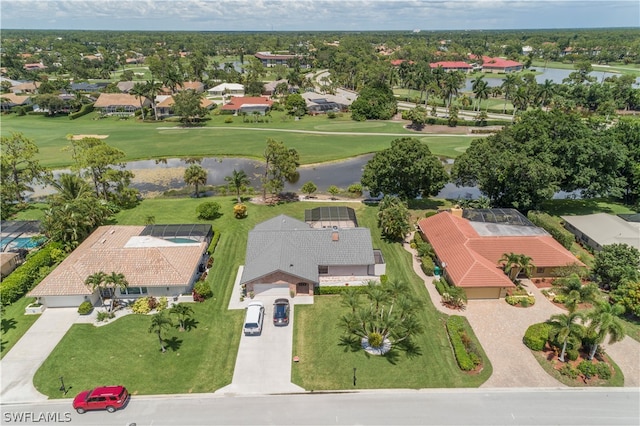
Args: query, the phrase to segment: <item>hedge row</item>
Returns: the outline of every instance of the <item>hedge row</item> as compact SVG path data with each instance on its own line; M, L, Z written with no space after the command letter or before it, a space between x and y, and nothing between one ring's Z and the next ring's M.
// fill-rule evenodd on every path
M314 289L314 295L330 295L341 294L349 290L354 291L358 293L363 293L367 286L319 286Z
M433 276L434 274L435 266L433 261L431 257L427 255L422 257L421 258L421 267L423 272L428 276Z
M550 325L546 323L538 323L532 325L528 327L523 338L523 342L526 346L532 350L538 351L542 351L544 349L545 345L549 339L549 333L551 329Z
M474 369L476 365L471 355L467 350L467 347L463 341L462 336L466 336L466 332L464 326L463 318L459 316L450 316L447 320L446 326L456 359L460 368L465 371L469 371Z
M51 254L55 251L60 252L62 248L61 244L57 243L50 243L43 247L32 255L21 265L0 283L0 299L3 305L8 305L18 300L29 291L43 278L40 273L41 268L50 267L56 263L56 256Z
M88 114L92 112L94 109L94 104L92 103L90 104L86 104L81 107L79 111L72 113L69 114L69 119L73 120Z
M549 215L543 212L531 211L527 215L528 219L537 226L541 227L551 234L555 240L556 240L564 247L569 250L575 240L575 238L573 234L561 226Z
M213 230L213 235L212 240L208 249L208 251L209 255L213 255L213 253L214 253L220 238L220 232L217 228Z

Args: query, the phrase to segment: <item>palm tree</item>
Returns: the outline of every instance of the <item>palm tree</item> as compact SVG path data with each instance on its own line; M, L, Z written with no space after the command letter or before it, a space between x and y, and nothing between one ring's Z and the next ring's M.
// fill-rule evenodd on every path
M151 102L155 120L159 119L158 118L156 104L156 96L162 88L162 84L159 82L157 82L152 79L152 80L146 82L144 86L146 94L145 95Z
M529 102L529 97L527 92L526 87L518 87L518 88L513 95L512 101L514 108L513 110L512 121L515 120L516 111L520 110L524 111L527 109Z
M522 254L519 256L518 267L519 267L518 274L516 274L516 278L523 272L528 279L531 275L535 266L532 262L532 258L525 255L526 254Z
M170 314L174 314L178 317L179 325L179 330L184 332L185 328L185 323L188 318L190 318L193 313L193 309L189 306L185 304L176 304L169 310Z
M207 171L203 167L198 164L192 164L185 170L184 177L184 181L189 185L195 185L195 190L196 198L200 197L199 196L199 185L204 185L207 181Z
M489 96L489 91L490 91L489 87L488 82L484 81L480 81L476 86L477 87L473 90L477 103L477 108L480 112L481 100L487 100ZM488 109L488 103L487 101L486 109Z
M584 334L584 326L576 322L578 319L582 320L583 316L581 312L571 312L567 314L556 314L552 316L548 322L552 328L550 332L550 338L554 339L558 342L562 342L562 349L559 359L561 362L565 362L565 356L568 343L573 346L579 344Z
M111 274L105 277L105 284L113 289L112 303L110 311L115 305L115 301L117 298L117 289L124 290L128 287L129 284L125 277L122 273L111 272Z
M139 100L140 104L142 120L143 121L145 120L144 101L148 92L145 84L137 82L130 91L130 94L135 96Z
M552 97L555 92L555 86L552 80L546 79L543 83L538 85L538 96L540 100L542 106L547 106L549 103Z
M236 190L237 200L238 203L241 203L241 199L240 195L244 188L248 186L251 182L247 175L245 171L242 170L237 172L234 168L232 175L225 177L225 181Z
M91 289L92 293L97 289L99 290L99 295L102 305L104 305L104 301L102 291L102 287L104 286L107 275L103 271L99 271L88 276L85 280L85 284Z
M510 99L511 94L516 90L518 82L518 77L514 74L507 74L500 87L504 94L504 98L503 115L506 111L507 100Z
M162 336L162 332L172 326L172 323L169 317L165 316L164 311L152 315L149 333L156 333L158 337L162 353L166 352L166 350Z
M513 271L517 271L519 273L518 267L520 260L520 255L512 252L510 253L504 253L498 261L499 264L503 264L503 271L514 281L518 274L513 274Z
M565 306L571 311L575 310L578 304L584 302L594 302L598 295L598 287L592 283L585 285L583 285L580 277L574 273L567 277L559 278L554 282L554 291L558 294L562 295L566 297Z
M476 100L480 99L479 98L477 94L478 88L483 85L488 86L488 82L484 81L484 76L485 75L481 74L479 76L472 80L471 81L472 84L471 89L475 96ZM480 105L478 101L477 106L479 112L480 109Z
M359 306L360 300L360 296L359 292L353 287L349 287L346 291L342 292L341 297L342 298L341 303L342 306L347 307L351 309L352 314L354 314Z
M625 335L624 327L619 317L624 311L624 307L618 304L614 305L607 302L599 302L594 310L586 316L591 321L587 329L587 335L593 336L593 341L589 355L589 360L593 359L596 351L599 344L603 343L607 335L609 335L609 345L624 339Z
M64 173L59 176L57 181L52 181L51 184L57 191L56 197L58 201L65 202L72 202L80 199L84 199L93 195L93 191L90 186L86 181L76 174Z

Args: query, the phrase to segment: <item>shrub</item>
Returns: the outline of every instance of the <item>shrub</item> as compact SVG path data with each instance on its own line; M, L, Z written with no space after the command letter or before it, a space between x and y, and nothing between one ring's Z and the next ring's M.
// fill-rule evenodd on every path
M247 216L247 209L246 205L242 203L239 203L234 205L233 209L234 213L234 217L239 219L244 218Z
M577 370L573 368L569 365L563 365L559 370L559 372L563 375L568 377L572 379L576 379L577 378L579 373L578 370Z
M579 355L579 351L576 349L567 349L566 352L565 357L570 361L575 361L578 359Z
M477 364L474 363L467 346L464 341L470 342L465 330L464 325L463 318L459 316L450 316L447 320L446 326L456 359L460 368L465 371L472 370ZM480 360L476 353L476 360Z
M61 245L58 243L50 243L40 249L27 257L26 261L12 272L8 277L4 278L0 284L0 299L3 305L8 305L16 301L38 284L43 277L42 273L49 270L41 269L53 265L62 259L60 255Z
M213 292L208 284L204 281L198 281L194 287L193 293L193 297L195 301L201 302L213 296Z
M233 117L229 116L225 118L224 123L231 124L229 123L233 123Z
M340 294L344 292L349 290L354 291L361 293L366 289L366 286L320 286L314 289L314 295L331 295Z
M380 276L380 283L382 284L386 284L388 281L388 276L385 274L384 274Z
M158 305L158 300L154 297L147 297L147 301L149 308L150 311L156 309Z
M442 276L440 279L434 281L436 288L436 289L441 296L446 293L448 289L448 285Z
M435 266L431 257L427 256L423 256L422 258L421 256L421 267L424 273L428 276L433 276L434 272Z
M88 114L92 112L94 109L94 105L92 102L91 104L87 104L82 106L79 111L72 113L69 114L69 119L73 120Z
M376 332L373 332L368 334L368 342L371 347L378 348L383 345L383 337L380 333Z
M428 218L437 214L439 212L435 211L427 211L425 214L425 218Z
M563 304L565 303L567 298L566 295L563 295L559 294L554 296L553 301L555 303Z
M168 306L168 302L167 297L161 296L163 297L160 297L157 304L156 309L159 312L165 310Z
M215 252L215 249L219 241L220 237L220 231L216 229L213 229L213 237L208 249L208 253L211 255Z
M538 351L542 351L544 349L545 345L549 338L549 333L551 329L550 325L546 323L537 323L529 326L524 335L523 342L526 346L532 350Z
M598 377L599 377L604 380L607 380L611 378L611 370L608 364L603 362L600 362L596 364L596 370Z
M100 322L106 321L107 319L111 319L115 317L115 314L111 312L99 311L97 314L97 321Z
M598 368L597 368L596 364L595 364L590 361L584 360L579 363L577 367L577 370L587 377L592 377L597 375Z
M362 184L358 183L356 183L351 185L350 185L347 190L348 192L353 194L362 195L363 189Z
M133 304L131 309L134 313L139 314L148 314L151 310L148 297L141 297L136 300Z
M427 256L431 257L431 259L435 258L435 252L433 248L430 243L424 242L416 242L416 248L419 256L422 257Z
M86 315L90 313L93 309L93 307L92 303L88 301L83 301L78 308L78 313L82 315Z
M570 249L575 239L574 235L560 225L549 215L545 213L534 211L529 211L527 217L531 222L547 231L564 247L568 250Z
M221 205L216 202L204 202L199 205L196 209L197 214L199 219L208 220L214 220L220 216Z
M330 119L335 119L336 117L336 113L332 111L328 111L330 112L327 112L327 117Z

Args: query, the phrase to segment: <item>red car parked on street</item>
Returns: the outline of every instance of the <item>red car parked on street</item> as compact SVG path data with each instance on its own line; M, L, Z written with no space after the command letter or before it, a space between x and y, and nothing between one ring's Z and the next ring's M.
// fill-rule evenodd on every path
M129 398L129 394L127 390L124 386L104 386L81 392L74 398L73 407L80 415L90 410L106 410L111 413L124 406L127 402Z

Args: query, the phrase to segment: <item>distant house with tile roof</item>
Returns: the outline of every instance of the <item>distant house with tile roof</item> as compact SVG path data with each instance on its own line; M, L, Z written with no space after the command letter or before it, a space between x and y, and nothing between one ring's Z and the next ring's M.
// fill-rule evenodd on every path
M10 91L16 94L33 94L37 93L37 91L39 84L35 82L23 82L11 87Z
M578 241L591 247L596 251L600 251L605 245L616 244L627 244L640 250L640 222L628 221L621 217L604 213L596 213L596 214L573 216L562 216L565 228L574 234ZM633 214L629 216L633 219Z
M203 93L205 88L204 83L197 81L187 81L180 84L176 87L176 92L179 92L185 90L193 90L197 93Z
M377 280L387 270L381 252L373 249L371 235L369 229L356 227L346 228L312 228L308 224L285 215L280 215L257 225L249 232L245 263L239 284L246 286L247 292L289 295L291 291L295 294L313 294L316 287L324 285L361 285L370 280Z
M150 101L146 98L141 98L125 93L101 93L94 105L94 109L100 110L104 114L124 114L133 115L136 110L140 109L142 100L142 105L146 107L151 105Z
M523 64L516 61L495 57L483 56L483 63L482 67L483 71L487 72L498 73L506 73L522 71L524 66Z
M258 112L263 115L270 110L274 102L266 97L231 97L229 102L221 107L221 111L233 114L246 113L250 114L254 112Z
M297 58L302 60L302 56L291 54L274 54L270 52L257 52L254 56L261 61L264 67L273 67L279 65L288 66L288 61ZM303 64L300 65L304 68L307 68L307 66Z
M182 294L190 294L194 284L206 262L206 252L212 238L213 232L210 225L197 224L189 225L102 226L95 231L72 252L69 256L32 290L28 293L28 297L35 297L47 307L76 307L86 300L97 303L100 298L98 290L93 291L84 283L87 277L97 272L122 273L129 284L126 290L116 290L118 298L134 298L143 296L172 297ZM103 297L110 297L114 289L107 289Z
M0 109L3 111L7 111L14 107L19 106L24 106L32 104L31 96L27 95L20 95L12 93L5 93L0 95Z
M158 100L161 100L156 105L156 109L158 116L164 116L162 117L170 116L174 114L173 110L173 106L175 103L174 96L158 96ZM215 104L211 99L201 98L200 102L200 106L203 108L210 109L214 108Z
M245 90L244 85L236 83L222 83L207 90L209 96L214 97L222 97L228 95L239 97L244 96Z
M452 209L452 212L445 211L419 221L418 225L421 233L432 246L445 276L453 285L464 288L469 299L487 299L504 297L507 290L516 286L503 271L499 259L506 253L523 254L531 258L534 266L531 277L553 277L556 268L573 264L584 265L542 229L528 224L487 223L479 221L473 221L463 218L461 209Z
M429 65L431 69L441 68L446 71L461 71L467 73L472 72L472 66L464 61L440 61L438 62L430 63Z

